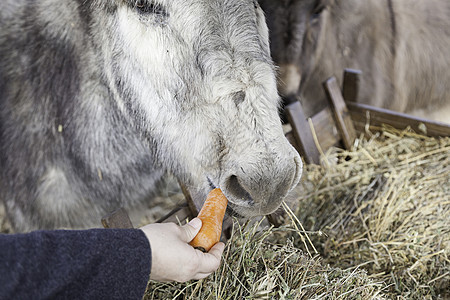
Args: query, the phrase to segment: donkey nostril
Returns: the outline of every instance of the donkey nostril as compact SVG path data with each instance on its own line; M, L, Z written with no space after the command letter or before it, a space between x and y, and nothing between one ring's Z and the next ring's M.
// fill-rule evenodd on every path
M225 186L227 193L235 199L237 199L244 202L249 202L249 203L253 202L252 198L245 188L241 185L237 176L235 175L231 175L228 179L225 184Z

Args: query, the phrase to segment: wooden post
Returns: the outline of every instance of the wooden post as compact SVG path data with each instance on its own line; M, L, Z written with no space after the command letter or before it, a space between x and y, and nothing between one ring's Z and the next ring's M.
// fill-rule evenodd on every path
M199 208L197 205L194 201L190 192L185 184L179 180L178 181L178 182L182 191L182 192L185 197L187 204L188 207L190 211L191 215L195 217L199 212L201 208L201 205Z
M180 205L179 205L173 209L168 213L156 221L156 223L166 223L171 222L176 223L179 221L183 221L187 219L191 219L195 217L196 216L192 214L188 206L188 203L184 203Z
M317 136L318 142L322 150L326 152L330 147L335 146L342 148L342 139L335 123L333 115L331 108L327 105L328 106L318 113L314 115L311 119Z
M199 203L195 203L191 194L187 186L182 182L178 180L179 185L185 198L185 202L179 205L173 209L163 217L156 221L156 223L163 223L172 222L176 223L179 221L181 221L194 218L198 213L201 207L198 207Z
M347 150L351 150L354 142L357 137L353 122L350 115L346 105L335 77L332 77L323 84L330 106L332 110L335 121L338 129L341 135L344 145Z
M124 208L120 208L105 216L101 219L102 224L105 228L109 228L126 229L133 228L133 225L129 217L129 216Z
M345 101L350 102L357 102L359 94L360 84L362 73L360 70L349 69L345 69L344 71L343 82L343 97Z
M320 164L320 154L316 146L308 123L301 105L299 101L297 101L286 106L286 110L288 119L292 127L293 134L295 141L295 147L299 153L304 159L306 163L311 164Z

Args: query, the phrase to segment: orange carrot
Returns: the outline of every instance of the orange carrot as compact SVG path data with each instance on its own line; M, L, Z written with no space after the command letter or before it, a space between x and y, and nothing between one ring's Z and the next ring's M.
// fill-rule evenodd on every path
M225 196L219 188L215 188L209 193L205 202L198 215L198 216L202 221L202 226L199 232L196 236L190 243L191 246L204 252L208 252L217 242L219 242L222 230L222 224L228 201Z

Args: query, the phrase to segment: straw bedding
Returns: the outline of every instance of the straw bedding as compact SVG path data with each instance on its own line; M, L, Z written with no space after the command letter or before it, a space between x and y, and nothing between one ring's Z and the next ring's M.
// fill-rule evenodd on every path
M449 297L450 267L449 253L450 247L450 138L435 139L410 132L383 128L382 133L358 140L353 151L331 148L322 158L321 166L307 165L302 182L290 196L290 202L296 202L294 214L286 204L285 225L279 228L267 227L265 220L244 226L235 221L234 235L228 243L221 268L212 276L204 280L180 284L170 284L150 283L146 298L225 299L255 299L259 298L292 299L444 299Z
M360 142L355 151L348 152L333 148L323 158L323 167L309 165L305 179L302 183L297 214L307 228L312 231L321 230L328 235L315 240L325 261L331 264L344 268L359 266L369 272L371 278L384 281L391 297L400 296L406 299L443 298L449 297L450 267L449 253L450 245L450 138L436 139L415 134L408 131L398 131L385 129L382 134Z
M144 299L292 299L385 299L382 295L382 283L377 283L369 279L365 271L355 268L346 270L325 266L318 255L311 257L293 244L293 240L287 237L293 229L290 225L279 228L265 228L261 231L261 222L242 226L236 221L234 234L228 243L221 268L207 279L185 283L165 283L150 282Z

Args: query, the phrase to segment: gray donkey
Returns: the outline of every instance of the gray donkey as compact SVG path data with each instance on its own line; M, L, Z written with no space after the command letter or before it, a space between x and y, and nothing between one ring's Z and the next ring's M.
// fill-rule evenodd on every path
M275 210L289 191L298 183L302 172L301 158L284 137L278 113L279 105L274 68L270 55L267 29L262 11L256 1L248 0L139 0L1 0L0 6L0 196L15 230L27 231L39 228L80 228L98 225L102 214L120 206L131 207L149 199L165 173L170 172L184 181L194 190L204 195L214 187L220 187L229 199L230 212L245 217L267 214Z
M280 68L279 90L282 97L291 98L300 97L306 112L310 115L318 112L327 102L321 83L334 74L341 83L344 68L352 68L362 70L361 88L358 101L364 103L430 118L440 121L450 122L450 1L445 0L277 0L258 0L265 12L270 32L271 47L273 59Z

